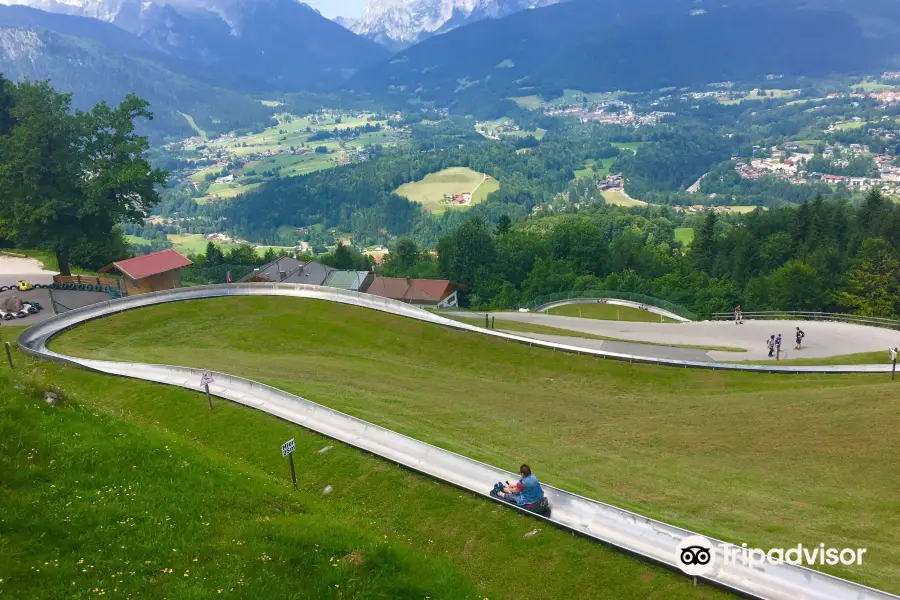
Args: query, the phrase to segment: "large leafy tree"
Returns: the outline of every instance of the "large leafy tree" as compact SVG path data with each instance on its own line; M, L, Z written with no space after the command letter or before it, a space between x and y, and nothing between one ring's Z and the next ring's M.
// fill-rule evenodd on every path
M42 247L56 253L61 274L70 275L70 257L73 249L107 245L120 234L115 226L122 222L142 223L159 199L154 187L165 183L167 173L152 168L144 157L149 146L146 138L136 134L134 123L137 118L152 118L145 101L129 94L115 109L102 102L88 112L71 112L71 94L58 94L45 82L12 84L4 80L0 98L10 98L7 132L0 129L0 182L6 199L0 205L0 235L22 246Z

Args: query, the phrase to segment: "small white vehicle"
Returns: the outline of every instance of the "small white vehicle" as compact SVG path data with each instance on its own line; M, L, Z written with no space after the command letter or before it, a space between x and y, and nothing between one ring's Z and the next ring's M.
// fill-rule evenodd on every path
M518 312L522 313L526 313L530 312L529 309L525 308L520 308L519 307Z

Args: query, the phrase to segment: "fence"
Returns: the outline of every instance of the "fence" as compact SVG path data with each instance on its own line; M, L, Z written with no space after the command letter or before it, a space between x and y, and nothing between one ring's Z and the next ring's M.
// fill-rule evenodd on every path
M747 319L774 320L800 320L833 321L900 330L900 320L889 319L885 318L836 313L793 311L757 311L755 312L742 312L742 317ZM734 312L726 313L715 313L711 315L711 320L734 320Z
M586 290L578 291L561 292L539 297L528 303L525 307L533 311L544 305L564 300L587 298L603 298L625 300L645 304L666 310L689 320L696 320L697 315L682 306L661 299L636 293L605 290Z
M69 276L55 275L53 284L49 286L35 286L38 287L46 287L57 290L68 290L85 291L104 292L113 298L119 298L128 295L122 283L121 278L114 278L84 275L75 275Z

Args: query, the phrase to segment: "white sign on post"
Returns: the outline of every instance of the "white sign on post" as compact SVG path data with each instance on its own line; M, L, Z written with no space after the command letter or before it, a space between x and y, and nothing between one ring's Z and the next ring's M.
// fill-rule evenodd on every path
M281 446L282 454L283 456L287 456L292 453L295 449L295 439L292 438Z
M201 379L200 386L203 387L207 386L213 383L214 379L208 371L204 370Z

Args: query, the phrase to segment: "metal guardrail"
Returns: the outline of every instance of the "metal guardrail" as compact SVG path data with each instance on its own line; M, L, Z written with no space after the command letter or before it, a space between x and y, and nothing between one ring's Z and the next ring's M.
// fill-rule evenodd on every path
M200 392L200 370L185 367L104 361L62 356L46 346L57 335L80 324L128 310L170 302L232 296L287 296L317 299L358 306L523 343L585 354L603 353L483 329L453 321L410 305L383 298L317 286L273 284L245 284L186 288L119 299L76 309L49 319L26 330L19 338L19 348L35 358L76 366L99 372L167 384ZM223 373L216 373L216 382L209 387L212 394L261 410L485 497L494 482L512 478L511 473L366 422L264 384ZM560 527L590 537L671 568L678 568L678 547L692 532L551 486L543 486L554 510L549 518L538 516ZM786 564L755 567L740 563L726 564L722 559L721 541L712 539L715 569L701 578L719 586L764 600L886 600L900 597L800 566Z
M543 306L564 300L579 299L595 299L600 298L624 300L660 308L691 321L698 319L696 314L681 306L671 302L642 294L609 290L581 290L555 293L539 297L520 307L534 311Z
M834 321L900 330L900 320L840 313L793 311L756 311L752 312L742 312L742 317L749 320L755 319L766 320L809 320ZM711 320L734 320L734 312L726 313L715 313L711 315Z

